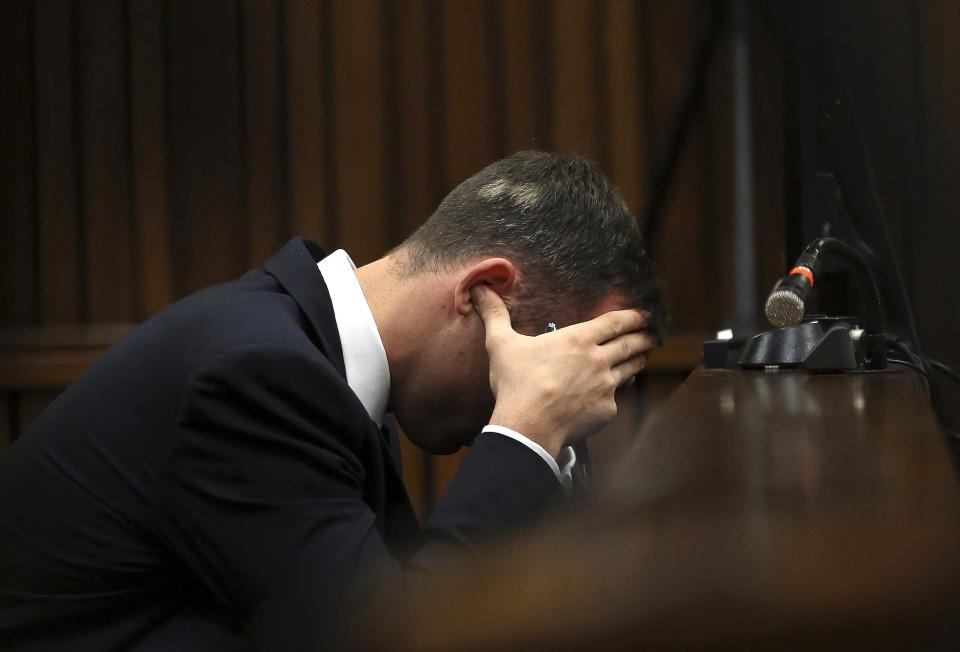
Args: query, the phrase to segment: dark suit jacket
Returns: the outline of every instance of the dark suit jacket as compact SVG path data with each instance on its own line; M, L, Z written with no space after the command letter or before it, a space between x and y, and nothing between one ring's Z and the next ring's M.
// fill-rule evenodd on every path
M319 617L375 585L439 573L462 549L532 516L561 492L552 472L531 450L505 437L481 434L473 444L455 480L422 532L408 501L390 439L374 424L346 383L342 354L330 300L315 262L325 254L316 244L296 238L264 266L228 284L206 289L171 306L113 346L43 413L0 462L0 649L109 650L236 649L248 634L270 649L331 642L333 620Z

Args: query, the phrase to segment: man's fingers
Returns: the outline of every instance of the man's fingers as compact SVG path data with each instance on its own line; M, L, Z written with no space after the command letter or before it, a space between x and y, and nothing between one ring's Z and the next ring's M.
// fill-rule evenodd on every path
M612 367L611 371L613 374L618 388L622 386L639 373L644 368L646 361L646 355L640 354L636 356L618 364Z
M619 363L652 350L656 345L656 338L645 332L631 332L608 341L600 346L606 356L608 363L611 367Z
M497 293L483 286L475 286L470 290L472 302L483 322L488 337L499 332L512 331L510 316L505 304Z
M639 330L647 326L647 319L642 313L636 310L619 310L606 313L589 321L574 326L577 330L582 330L590 340L597 344L602 344L623 334Z

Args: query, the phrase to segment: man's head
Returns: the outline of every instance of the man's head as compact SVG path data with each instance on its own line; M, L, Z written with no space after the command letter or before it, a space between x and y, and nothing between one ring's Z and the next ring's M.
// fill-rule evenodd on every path
M577 156L525 151L495 162L460 184L444 199L431 217L400 247L407 252L406 271L411 275L447 270L484 258L501 257L515 263L520 275L507 299L516 330L536 332L545 316L571 323L612 293L618 293L626 306L649 310L651 330L660 335L664 327L665 313L652 266L645 254L637 223L614 186L595 163Z
M531 336L542 332L549 321L560 327L587 320L613 309L640 308L648 313L649 330L658 336L664 328L665 312L652 266L645 254L636 221L610 181L593 162L571 155L521 152L494 163L460 184L445 198L429 220L387 257L391 277L399 280L379 295L395 306L378 317L392 373L391 406L405 430L422 448L447 453L470 441L485 423L493 408L482 322L471 305L470 289L482 283L501 296L509 308L514 330Z

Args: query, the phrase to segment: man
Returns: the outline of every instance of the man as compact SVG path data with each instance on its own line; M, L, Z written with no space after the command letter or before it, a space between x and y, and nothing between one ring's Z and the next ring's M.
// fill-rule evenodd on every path
M478 543L528 521L564 493L573 459L568 445L589 435L615 416L614 391L640 372L662 321L661 299L634 220L615 190L595 165L577 157L523 152L493 164L457 187L413 236L387 256L357 270L342 250L328 256L312 243L295 239L261 269L179 301L138 328L108 351L44 413L0 463L0 647L7 649L236 649L248 642L266 649L334 643L334 629L350 608L383 583L430 580ZM456 478L421 532L402 485L391 412L417 446L440 453L472 446ZM561 329L539 336L550 321Z

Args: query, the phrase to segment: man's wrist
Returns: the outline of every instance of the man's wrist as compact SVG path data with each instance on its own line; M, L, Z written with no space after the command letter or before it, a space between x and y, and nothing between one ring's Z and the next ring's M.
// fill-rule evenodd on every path
M565 443L558 438L551 429L544 429L542 425L534 423L529 420L505 411L499 411L495 409L489 421L489 425L502 427L517 433L522 433L527 440L534 442L544 449L553 459L557 459Z

